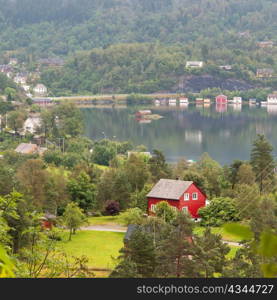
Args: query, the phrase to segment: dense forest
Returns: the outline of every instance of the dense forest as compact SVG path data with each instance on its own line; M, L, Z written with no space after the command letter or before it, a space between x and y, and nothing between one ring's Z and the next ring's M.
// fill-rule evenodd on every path
M70 59L63 69L47 69L42 74L43 82L52 89L53 94L83 94L92 93L96 94L107 93L151 93L159 91L170 92L199 92L206 89L219 88L223 90L250 90L260 88L272 88L277 86L277 78L256 80L256 68L273 66L272 53L263 53L258 49L254 49L250 55L246 44L244 50L216 49L208 44L194 45L184 45L164 46L159 43L136 43L111 45L105 49L94 49L88 52L80 53ZM204 68L198 69L186 69L186 60L201 59L206 56ZM227 63L232 65L232 70L222 70L219 66Z
M10 50L25 48L39 55L43 53L60 55L64 55L79 50L87 50L98 47L105 47L112 44L126 42L153 42L158 40L164 43L173 43L177 42L188 43L201 41L205 42L212 39L219 48L234 32L250 30L258 40L271 39L276 39L276 23L277 5L274 0L200 0L196 1L188 0L145 0L141 1L131 0L63 0L59 1L51 0L0 0L1 50Z
M231 90L245 90L264 87L275 88L276 80L257 81L255 76L257 68L273 68L277 73L276 60L277 55L276 47L263 49L256 46L259 41L269 41L277 42L276 25L277 5L276 1L270 0L150 0L146 1L126 0L63 0L59 1L49 0L8 0L0 0L0 52L5 57L14 55L33 66L40 57L64 57L68 63L62 71L43 71L43 79L54 95L78 93L125 92L187 91L196 92L202 89L214 87ZM187 60L203 60L206 67L195 72L190 72L184 68ZM231 64L232 72L221 71L217 66ZM197 75L196 82L192 79L186 75ZM186 89L182 84L188 81ZM207 74L212 77L200 77Z

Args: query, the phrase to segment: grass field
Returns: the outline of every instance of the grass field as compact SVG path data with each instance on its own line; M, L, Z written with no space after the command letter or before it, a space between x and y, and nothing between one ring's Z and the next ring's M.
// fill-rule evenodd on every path
M226 232L223 227L212 227L211 229L212 233L216 234L220 234L225 241L238 242L242 241L236 236ZM194 233L197 234L202 235L205 230L205 228L203 227L199 227L199 226L194 229Z
M234 258L235 255L237 251L240 247L234 246L230 246L229 244L229 246L231 250L230 251L226 256L229 260L230 259Z
M84 255L88 257L89 260L88 265L91 268L107 269L111 269L114 267L114 263L112 257L117 258L120 250L123 246L123 241L124 233L112 232L90 231L79 231L73 236L71 241L65 241L69 237L67 232L64 237L64 241L60 242L61 249L65 251L68 255L75 256L80 256Z
M105 216L95 217L91 217L88 219L89 225L123 225L120 218L120 215L115 215L117 216Z
M108 277L110 272L114 267L116 262L112 258L117 258L119 254L119 250L123 247L123 241L124 233L99 231L78 231L73 237L71 241L67 241L68 233L66 232L63 237L64 241L59 243L60 248L69 255L79 257L83 255L87 256L89 260L87 265L92 269L96 277ZM225 256L230 259L233 258L235 254L239 247L229 245L231 251ZM107 217L99 217L98 224L104 221ZM112 219L113 223L117 217L108 217L110 218L116 218ZM100 269L98 270L93 270L94 269Z

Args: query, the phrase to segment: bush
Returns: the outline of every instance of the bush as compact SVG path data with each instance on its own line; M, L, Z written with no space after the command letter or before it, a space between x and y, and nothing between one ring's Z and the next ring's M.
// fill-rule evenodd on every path
M108 203L105 208L105 211L107 215L112 215L110 216L118 215L120 211L120 207L118 202L114 201L112 201Z
M131 208L127 210L123 213L121 214L121 218L124 225L128 225L133 224L139 225L142 224L143 220L143 215L144 215L143 211L139 208L135 207L137 208Z
M164 221L169 223L175 220L177 213L176 209L175 209L165 201L160 201L156 206L155 212L156 216L161 218L165 220Z
M214 198L208 206L201 208L198 212L202 219L200 224L204 226L220 226L225 223L228 222L234 222L239 221L238 212L234 201L230 198L218 197L220 198Z
M101 217L102 215L100 211L95 211L97 212L88 212L88 216L95 217Z

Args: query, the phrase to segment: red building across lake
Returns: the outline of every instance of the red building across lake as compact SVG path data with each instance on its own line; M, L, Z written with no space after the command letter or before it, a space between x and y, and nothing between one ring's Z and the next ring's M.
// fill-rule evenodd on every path
M186 181L166 179L161 179L153 188L147 195L148 203L148 215L155 215L155 210L156 204L162 201L166 201L170 205L181 211L189 212L191 216L195 219L199 218L198 211L200 208L206 206L207 197L196 185L193 181Z
M223 95L218 95L216 98L216 104L227 104L228 100L227 96Z

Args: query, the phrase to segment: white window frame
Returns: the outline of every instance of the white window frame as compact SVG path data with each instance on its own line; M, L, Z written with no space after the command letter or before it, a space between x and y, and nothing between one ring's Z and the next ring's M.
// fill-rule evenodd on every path
M190 194L189 193L185 193L184 196L184 201L189 201L190 199Z
M192 193L192 200L198 200L198 194L199 193L196 192ZM196 198L195 196L196 194Z
M150 211L155 213L156 207L156 205L155 204L151 204L150 210L152 210Z

